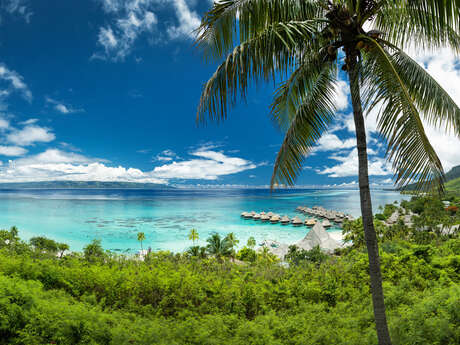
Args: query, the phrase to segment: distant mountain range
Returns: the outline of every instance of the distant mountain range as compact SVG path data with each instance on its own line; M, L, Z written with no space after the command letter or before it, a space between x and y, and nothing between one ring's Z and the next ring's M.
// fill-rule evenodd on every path
M445 174L446 180L445 186L447 191L456 191L460 192L460 165L454 167L448 172ZM405 187L401 190L407 191L411 191L415 189L416 185L417 184L410 184Z
M120 182L85 181L43 181L41 182L26 182L4 183L0 183L0 189L172 189L174 188L167 185L151 183Z

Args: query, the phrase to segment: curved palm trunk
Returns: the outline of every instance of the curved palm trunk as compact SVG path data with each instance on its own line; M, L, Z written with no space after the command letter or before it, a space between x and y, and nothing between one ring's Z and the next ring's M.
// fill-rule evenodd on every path
M379 255L377 238L374 226L368 172L367 144L364 119L360 95L359 80L357 66L357 53L353 52L347 52L348 64L348 70L356 134L359 165L359 182L361 209L365 239L368 253L370 281L375 321L379 345L391 345L391 341L388 329L386 317Z

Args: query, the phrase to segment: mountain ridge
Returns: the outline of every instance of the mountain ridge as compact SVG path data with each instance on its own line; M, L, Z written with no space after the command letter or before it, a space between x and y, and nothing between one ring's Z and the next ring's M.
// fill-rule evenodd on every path
M39 181L35 182L10 182L0 183L0 189L173 189L175 188L164 184L149 183L145 183L113 181Z

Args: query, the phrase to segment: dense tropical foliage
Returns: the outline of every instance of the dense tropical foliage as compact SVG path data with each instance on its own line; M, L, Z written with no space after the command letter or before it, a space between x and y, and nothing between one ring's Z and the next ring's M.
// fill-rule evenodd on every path
M230 248L235 235L216 238L215 234L208 239L208 247L200 247L196 253L190 250L182 254L151 252L143 259L119 255L103 250L99 241L94 241L86 246L83 253L66 252L63 257L55 245L36 245L53 241L46 239L22 241L16 228L0 231L0 344L194 344L198 345L237 344L276 344L377 344L369 293L370 287L367 275L368 260L364 243L356 240L351 247L339 250L333 255L326 255L317 248L307 252L292 247L283 264L266 250L254 250L253 238L235 253L236 249L222 251L216 248ZM459 344L460 337L460 240L457 233L444 234L425 229L417 232L428 232L430 236L416 236L414 231L394 231L386 226L381 237L381 256L390 333L395 344L413 345L426 344ZM439 200L431 198L414 198L410 201L385 207L392 210L406 209L414 212L414 225L417 217L428 217L427 209L440 206ZM347 232L363 233L358 219ZM449 205L458 205L460 199L452 196ZM456 224L460 223L459 214L450 215ZM438 211L448 212L443 205Z

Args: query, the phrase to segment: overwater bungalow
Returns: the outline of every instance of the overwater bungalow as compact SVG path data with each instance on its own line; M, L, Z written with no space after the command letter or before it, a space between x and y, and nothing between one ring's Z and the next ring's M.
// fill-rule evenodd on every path
M292 224L295 226L299 226L303 224L303 222L300 218L296 216L296 218L295 216L292 220Z
M327 220L325 220L322 222L322 226L325 228L331 227L332 224L328 221L330 220L325 219Z
M247 219L253 218L253 214L250 212L245 212L244 218Z
M285 225L290 223L290 221L289 217L287 217L286 215L284 216L280 219L281 224Z
M310 219L306 219L305 221L305 225L311 227L315 225L317 221L315 220L317 219L311 218Z
M280 220L280 216L278 214L274 214L270 219L270 222L273 223L278 223Z
M263 216L261 213L260 218L260 220L264 222L269 221L270 219L270 217L268 216L269 215L264 213Z

